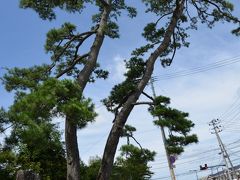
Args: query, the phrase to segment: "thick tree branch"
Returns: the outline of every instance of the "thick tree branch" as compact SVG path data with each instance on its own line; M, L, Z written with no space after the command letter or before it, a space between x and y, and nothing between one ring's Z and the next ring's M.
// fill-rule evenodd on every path
M109 7L111 5L109 3L104 0L99 0L103 6Z
M154 103L152 102L137 102L132 104L135 106L136 105L154 105Z

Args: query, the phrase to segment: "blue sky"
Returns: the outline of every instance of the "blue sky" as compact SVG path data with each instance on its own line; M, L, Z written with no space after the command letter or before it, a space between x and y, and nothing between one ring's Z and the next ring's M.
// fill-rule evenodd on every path
M208 123L211 119L222 117L224 126L229 122L234 122L239 125L239 112L237 108L240 100L233 105L234 101L240 96L240 62L202 73L155 82L155 86L157 94L166 95L172 99L172 106L190 113L190 118L196 125L193 132L198 134L200 142L187 148L185 153L176 161L176 174L181 174L195 169L199 169L199 165L207 163L210 165L215 165L221 163L221 156L215 151L211 151L207 153L201 153L218 147L215 136L210 133ZM109 93L110 88L115 84L122 81L125 70L123 60L129 58L132 50L144 43L141 34L144 23L150 21L152 17L148 15L144 14L142 7L139 7L139 16L132 21L124 16L119 19L121 38L117 40L112 40L107 37L100 52L99 61L102 66L110 71L110 77L107 81L100 80L95 84L88 85L85 92L85 96L91 97L96 104L96 110L99 114L95 123L91 124L86 128L78 132L80 156L87 163L89 157L97 155L101 156L103 151L107 136L112 125L113 115L107 112L100 102L100 100L106 97ZM87 30L90 24L90 13L86 12L80 15L73 15L64 13L61 11L57 11L57 20L50 22L41 20L36 13L30 10L19 9L17 0L2 0L0 8L0 15L1 25L0 32L1 36L0 53L0 67L26 67L38 64L49 62L49 57L44 51L45 36L49 29L61 26L64 22L69 21L77 24L79 30ZM240 40L229 33L233 26L226 24L216 26L212 31L202 25L199 26L199 30L191 33L190 41L191 43L190 48L182 49L178 51L172 66L164 69L157 63L155 67L155 71L154 75L159 78L165 74L201 66L221 60L239 56ZM158 152L155 163L152 163L153 170L156 174L153 178L158 178L165 177L169 175L165 158L159 129L153 126L152 122L153 118L148 113L146 107L136 107L128 119L128 124L134 125L137 129L136 136L142 146ZM238 127L233 127L233 124L229 123L229 128L225 130L220 134L223 140L226 145L239 139ZM11 94L7 93L2 85L0 87L0 105L6 107L10 106L13 99ZM178 180L191 180L195 178L195 173L187 176L179 176ZM229 145L229 149L233 154L232 159L238 159L234 154L238 149L232 149L233 145ZM58 119L61 130L64 123L62 119ZM200 172L198 176L202 176L211 172ZM125 143L126 139L122 139L119 144ZM0 69L0 77L5 72ZM150 88L147 86L146 91L150 92ZM237 160L233 162L236 164L240 161ZM91 12L95 10L91 7Z

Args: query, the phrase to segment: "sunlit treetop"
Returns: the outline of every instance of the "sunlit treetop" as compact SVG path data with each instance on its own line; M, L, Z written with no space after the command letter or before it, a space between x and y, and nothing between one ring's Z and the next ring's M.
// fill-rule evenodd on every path
M27 124L33 122L39 123L47 121L49 122L55 117L63 117L67 116L72 119L74 119L72 123L76 124L78 128L82 128L86 126L88 122L92 122L96 116L96 114L94 111L94 105L92 104L90 99L85 99L80 92L80 86L75 81L67 80L59 80L52 78L50 78L43 83L38 85L37 88L30 93L21 93L21 95L15 97L15 103L10 107L8 112L10 121L16 124Z
M81 12L84 7L85 4L93 1L91 0L49 0L20 0L20 7L23 8L31 8L37 12L41 18L45 20L45 19L52 20L56 18L56 15L54 11L57 8L59 8L68 12Z
M167 97L163 96L159 96L155 98L154 105L149 108L150 113L156 118L158 119L154 121L155 125L160 127L167 128L169 133L167 140L166 139L168 152L171 154L180 154L184 151L184 147L192 143L197 143L198 141L196 134L190 134L192 129L195 125L192 121L188 119L188 113L169 107L170 103L170 99Z
M150 22L146 25L142 34L148 43L145 45L136 49L131 55L138 56L143 56L149 51L162 42L164 36L175 8L180 5L180 3L184 2L184 9L182 14L179 20L172 36L170 45L166 51L160 55L160 59L164 67L169 66L172 62L175 56L177 50L183 46L188 47L190 43L186 40L189 36L190 32L189 30L197 30L199 24L206 24L209 28L213 28L215 24L219 22L222 23L226 22L235 24L236 28L232 30L232 33L238 36L240 35L240 21L238 17L234 15L234 5L228 1L224 0L182 0L172 0L168 1L162 0L143 0L147 8L146 12L153 13L156 17L155 21Z

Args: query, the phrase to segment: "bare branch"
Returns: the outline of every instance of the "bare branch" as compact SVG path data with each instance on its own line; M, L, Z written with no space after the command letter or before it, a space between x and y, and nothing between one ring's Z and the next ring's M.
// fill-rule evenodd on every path
M57 61L64 53L66 50L75 39L77 37L72 37L64 46L64 47L61 52L61 53L56 56L53 57L53 61ZM56 50L60 45L62 41L62 39L59 44L56 48L54 53L55 55Z
M186 1L186 8L185 9L188 16L191 21L192 18L189 13L188 8L188 1Z
M141 149L142 152L143 150L143 149L140 143L131 135L129 135L139 146Z
M91 35L96 33L98 28L100 27L98 26L96 26L94 30L85 32L83 33L75 35L78 37L86 36L87 34L87 36L90 35Z
M64 70L58 74L57 73L56 78L59 78L60 77L74 68L75 65L80 61L90 55L88 54L90 53L87 53L85 54L81 56L80 56L74 60L72 64Z
M14 124L11 125L1 130L0 133L5 133L5 131L13 126Z
M154 101L154 98L149 95L143 91L142 94L144 95L151 100Z
M170 12L163 15L159 18L158 19L155 24L156 26L160 20L166 16L167 16L173 13L173 11Z

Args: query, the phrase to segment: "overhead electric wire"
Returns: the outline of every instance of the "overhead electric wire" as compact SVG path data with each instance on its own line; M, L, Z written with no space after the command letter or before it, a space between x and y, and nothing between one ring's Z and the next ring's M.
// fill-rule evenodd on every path
M196 172L187 171L189 172L185 172L177 174L176 175L177 177L182 176L190 175L195 173ZM171 177L169 176L164 176L166 177L153 178L150 180L157 180L164 179L168 179Z
M239 129L225 129L224 131L226 132L233 133L240 133Z
M199 153L197 153L193 155L190 156L197 156L198 154L198 157L194 158L196 159L192 159L195 157L187 158L180 159L177 161L187 159L191 159L190 160L174 164L176 165L176 166L189 163L194 162L198 162L206 159L211 160L211 159L218 160L215 158L217 157L212 155L219 155L218 154L218 153L216 154L215 151L220 149L218 148L215 149L210 149L210 150ZM240 140L237 140L233 142L225 145L225 148L226 146L228 150L236 149L236 147L240 147L235 145L236 144L239 143L240 143ZM157 166L155 165L160 165L164 164L167 165L167 162L163 162L157 163L158 162L153 162L148 164L151 166L152 165ZM152 168L152 170L164 168L166 168L169 166L158 166L160 167L156 167ZM206 156L199 156L201 154L210 154ZM220 155L219 158L222 158ZM208 153L213 153L211 154ZM230 146L234 146L232 147Z
M226 116L222 118L221 117L222 123L224 123L228 124L229 122L229 118L233 116L233 115L237 113L237 115L240 111L240 104L237 105L239 106L237 106L233 109L231 111L230 110L228 114L226 114Z
M239 99L240 101L240 96L237 96L237 98L235 100L228 108L219 118L220 119L223 121L226 121L224 119L230 115L231 115L232 112L236 110L237 107L237 110L240 104Z
M236 63L240 62L240 56L235 56L237 57L222 60L202 66L197 67L186 70L184 70L172 73L166 74L160 76L159 75L157 80L165 80L179 77L191 75L198 73L199 73L211 70L218 68L219 68Z
M236 112L233 116L230 116L232 117L227 119L229 120L225 123L224 127L227 128L229 125L230 124L239 118L240 114L240 111Z
M206 156L202 158L199 158L187 161L176 163L174 164L177 166L181 165L182 166L184 164L188 164L194 162L201 162L203 160L207 160L205 159L210 160L211 160L212 163L214 161L219 159L215 157L217 156L210 155L208 156ZM167 167L168 166L158 166L160 167L155 167L151 168L152 170L159 169ZM154 164L155 166L159 164ZM219 154L214 154L217 155ZM219 155L218 157L220 158Z

